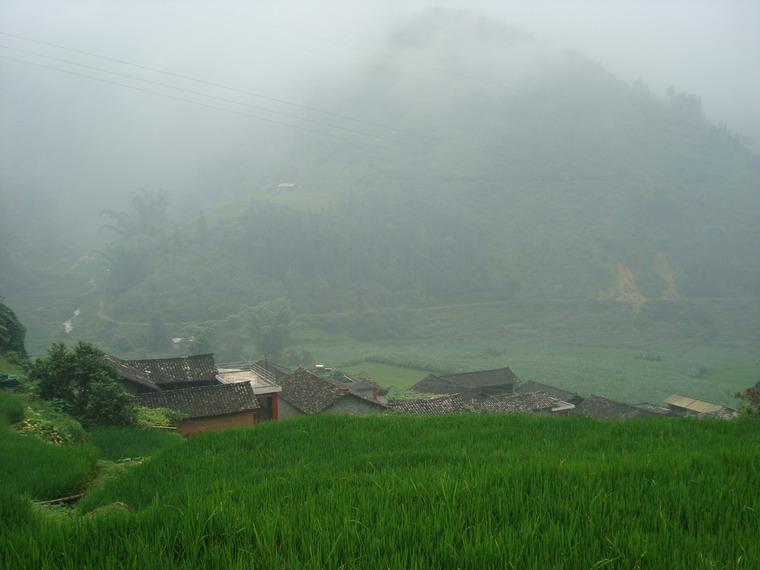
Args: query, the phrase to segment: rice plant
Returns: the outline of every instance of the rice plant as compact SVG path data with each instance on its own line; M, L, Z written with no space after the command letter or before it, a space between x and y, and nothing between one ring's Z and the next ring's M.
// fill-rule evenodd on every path
M313 417L197 437L159 452L148 462L90 494L77 507L80 515L68 523L36 519L28 528L9 530L0 545L0 567L18 568L470 568L756 568L760 557L760 494L760 424L750 419L733 422L675 420L671 421L602 422L581 418L550 418L470 415L432 418L386 417Z

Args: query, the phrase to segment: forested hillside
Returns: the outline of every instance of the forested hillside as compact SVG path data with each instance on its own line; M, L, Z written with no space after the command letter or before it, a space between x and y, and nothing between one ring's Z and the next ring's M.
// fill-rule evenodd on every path
M394 34L388 47L398 58L337 89L323 104L369 120L358 129L374 135L376 140L335 137L315 142L306 136L286 159L274 166L268 180L250 181L235 207L210 209L205 218L172 227L167 220L140 219L165 211L165 206L136 212L132 227L122 229L109 251L109 291L115 312L148 315L152 307L130 299L165 295L165 284L176 283L167 307L170 319L220 318L245 301L285 293L304 310L347 308L357 301L385 305L433 296L572 298L618 297L635 303L645 298L757 296L760 270L756 257L760 236L754 213L760 210L760 162L731 133L704 120L698 97L673 91L666 101L651 95L643 84L626 85L578 54L544 54L531 38L476 17L431 10ZM498 52L510 63L488 64ZM387 116L394 117L392 130L379 124ZM245 177L245 163L239 163L239 176ZM199 313L188 315L189 303Z

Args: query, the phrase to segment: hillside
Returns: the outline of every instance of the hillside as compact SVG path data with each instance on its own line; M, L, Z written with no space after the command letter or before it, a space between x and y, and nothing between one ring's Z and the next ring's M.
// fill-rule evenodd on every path
M577 418L457 416L434 418L360 418L323 416L192 438L156 454L152 459L94 490L66 517L18 506L0 519L0 566L14 568L62 567L205 568L396 568L449 567L588 568L596 566L658 568L751 567L760 556L757 538L759 427L750 419L728 422L676 420L666 421L601 422Z

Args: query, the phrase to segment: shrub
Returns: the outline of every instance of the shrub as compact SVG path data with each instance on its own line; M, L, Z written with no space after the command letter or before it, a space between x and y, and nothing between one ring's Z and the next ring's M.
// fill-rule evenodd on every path
M137 417L136 422L139 427L147 428L154 427L176 427L185 416L180 412L166 408L148 408L140 406L137 409Z
M742 401L742 410L749 415L760 415L760 380L752 387L748 388L742 392L736 393L735 397Z
M18 430L21 434L32 436L49 443L62 444L80 443L87 440L87 433L78 421L70 416L57 410L51 403L36 400L34 404L25 408L23 421L18 425Z

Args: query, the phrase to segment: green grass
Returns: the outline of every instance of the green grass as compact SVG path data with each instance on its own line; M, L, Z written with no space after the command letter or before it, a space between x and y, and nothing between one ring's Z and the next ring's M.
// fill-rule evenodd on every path
M162 449L181 443L183 439L173 431L130 427L99 427L91 430L89 442L99 450L99 456L106 459L115 460L150 456Z
M394 386L400 388L409 388L423 378L429 374L429 372L415 369L374 362L362 362L357 364L353 364L349 366L340 366L339 369L350 375L372 378L382 386Z
M65 446L56 445L44 442L30 436L21 435L6 427L0 427L0 487L16 496L26 496L39 500L52 499L80 492L93 471L97 457L96 449L88 445L81 444Z
M2 390L0 390L0 425L16 423L22 419L24 412L24 401L22 397Z
M757 530L760 524L760 424L749 419L732 422L675 420L671 421L600 422L582 418L551 418L470 415L433 418L386 417L360 418L323 416L199 436L157 453L151 460L89 494L77 507L81 515L69 523L35 519L26 528L7 529L0 545L0 566L12 568L347 568L755 568L760 552Z

